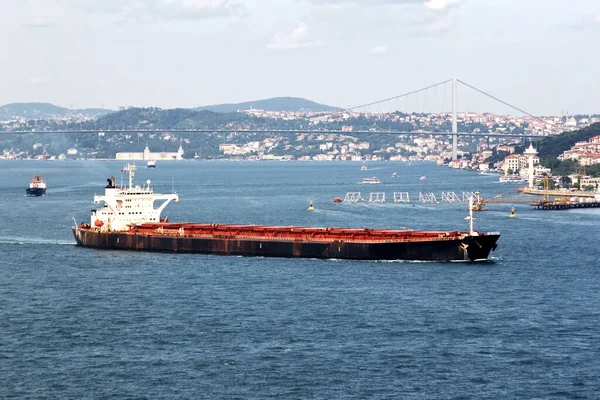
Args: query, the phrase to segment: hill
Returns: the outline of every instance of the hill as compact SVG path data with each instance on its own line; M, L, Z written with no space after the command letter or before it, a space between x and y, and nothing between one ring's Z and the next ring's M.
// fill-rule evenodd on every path
M24 118L33 119L55 118L80 115L84 116L93 117L107 114L114 111L103 109L71 109L54 105L55 104L40 102L32 102L30 103L12 103L0 106L0 119Z
M564 132L559 135L548 137L540 141L538 147L539 157L543 159L546 158L554 158L559 156L563 152L570 149L575 143L582 141L587 141L594 136L600 135L600 123L595 123L585 128L570 132Z
M87 123L90 127L94 126L103 129L183 129L206 128L221 128L232 123L243 123L256 120L257 119L247 115L236 113L216 113L208 110L178 109L163 109L152 107L150 108L130 108L102 116L98 120Z
M197 110L205 110L222 113L235 112L239 110L244 110L255 109L269 111L280 111L297 112L301 111L310 112L316 112L339 111L343 109L314 102L306 99L294 97L277 97L266 99L247 102L215 105L206 106L195 108Z

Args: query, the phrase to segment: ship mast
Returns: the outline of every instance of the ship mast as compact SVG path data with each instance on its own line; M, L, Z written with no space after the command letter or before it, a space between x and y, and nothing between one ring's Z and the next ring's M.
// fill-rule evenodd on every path
M473 216L473 200L474 202L473 196L469 196L469 209L468 207L469 215L464 219L469 220L469 233L472 237L473 236L478 234L474 231L473 224L473 220L475 219Z
M133 187L133 180L135 173L136 168L135 164L127 164L124 168L124 170L127 174L128 172L129 180L129 189L132 189Z

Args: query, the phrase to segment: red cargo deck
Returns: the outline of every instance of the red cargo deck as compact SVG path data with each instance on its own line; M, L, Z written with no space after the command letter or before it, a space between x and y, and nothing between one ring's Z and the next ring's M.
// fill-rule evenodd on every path
M455 239L468 233L455 231L450 232L438 231L393 230L338 228L321 228L288 226L290 227L242 225L208 224L176 223L163 223L153 224L145 223L131 228L127 233L132 234L168 236L201 237L231 239L262 239L266 240L273 239L295 241L335 241L368 243L383 242L398 242L448 240Z

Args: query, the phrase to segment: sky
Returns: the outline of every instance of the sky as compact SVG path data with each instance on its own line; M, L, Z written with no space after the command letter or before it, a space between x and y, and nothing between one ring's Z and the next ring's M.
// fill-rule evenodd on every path
M344 108L380 100L457 78L535 115L557 115L600 112L600 1L596 0L1 0L0 5L0 104L19 102L48 102L71 108L116 108L126 106L173 108L248 101L279 96L296 96ZM443 111L451 109L450 83L392 102L388 102L367 111L386 111L395 108L405 111ZM460 84L457 92L459 111L470 111L521 114Z

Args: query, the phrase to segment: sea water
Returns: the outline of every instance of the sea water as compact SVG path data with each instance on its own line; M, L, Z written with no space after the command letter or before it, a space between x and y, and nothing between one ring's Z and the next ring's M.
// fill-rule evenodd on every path
M120 184L123 163L112 161L1 161L0 170L0 398L274 398L428 398L598 398L600 391L600 264L597 244L600 210L538 211L525 204L490 204L486 212L476 213L475 229L501 232L491 263L378 262L237 257L94 250L75 246L70 226L88 221L94 194L102 194L110 175ZM180 202L170 204L163 215L174 221L281 225L468 230L465 203L418 203L419 193L456 192L480 191L485 198L500 194L511 198L515 184L499 184L497 176L452 170L429 163L372 163L370 171L360 171L360 163L274 162L187 162L159 162L154 170L138 164L137 183L151 182L157 192L179 192ZM385 192L387 203L339 204L331 200L348 192ZM39 172L49 185L46 197L30 198L24 195L32 175ZM411 204L392 204L393 192L409 192ZM362 178L376 176L383 181L378 185L361 185ZM508 218L513 206L517 218ZM306 211L311 200L316 210Z

